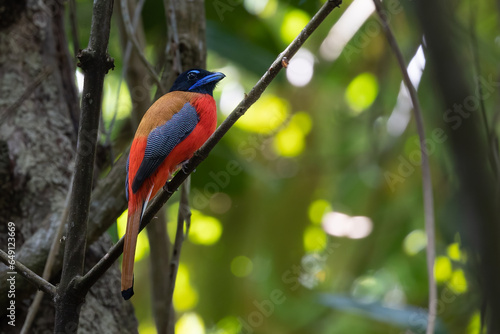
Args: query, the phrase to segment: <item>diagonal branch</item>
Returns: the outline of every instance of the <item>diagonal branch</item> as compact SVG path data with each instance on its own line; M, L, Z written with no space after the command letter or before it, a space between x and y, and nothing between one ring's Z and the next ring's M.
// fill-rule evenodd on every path
M435 241L435 221L431 174L428 154L425 141L425 133L422 113L416 91L410 79L405 62L394 35L388 23L380 0L373 0L375 4L377 13L382 23L382 27L389 43L396 57L402 73L405 84L407 88L413 105L420 145L422 164L422 172L423 194L424 205L425 227L427 238L427 262L429 293L429 306L427 328L426 334L430 334L434 333L437 308L437 286L434 277Z
M162 96L166 92L160 80L159 76L156 72L153 67L146 58L140 47L138 42L135 36L129 14L127 0L120 0L121 11L125 28L129 41L131 41L134 48L139 56L140 59L143 63L150 74L152 78L158 86L160 91L162 92Z
M179 34L178 34L176 13L175 8L175 1L171 0L165 4L167 16L168 34L170 41L167 45L171 48L173 55L173 70L178 76L182 71L183 67L182 66L182 62L179 48L180 48Z
M70 195L72 192L72 179L71 181L66 198L64 207L55 236L53 238L51 246L45 267L42 275L43 279L49 281L51 276L52 270L57 256L59 252L61 242L60 240L64 231L65 223L67 221L69 205ZM38 290L30 307L29 307L27 316L21 330L21 334L29 333L32 324L34 320L42 301L43 297L43 293Z
M14 273L12 266L12 259L9 258L8 254L1 250L0 251L0 260L5 264L12 270L12 274L8 275L15 275L15 273L19 273L31 283L37 287L38 289L43 291L49 295L53 298L56 292L56 288L50 283L32 271L27 267L21 263L15 260L13 265L17 271Z
M248 94L224 121L207 141L184 166L167 185L169 191L161 191L150 204L143 217L140 230L149 224L159 210L192 172L208 155L209 153L234 124L249 108L253 104L257 101L265 90L278 74L283 67L282 62L284 58L290 60L309 37L330 13L335 8L339 6L342 2L341 0L330 0L325 3L301 32L294 40L276 59ZM121 238L99 262L84 276L76 281L76 289L84 291L89 289L119 257L123 251L123 246L124 238Z

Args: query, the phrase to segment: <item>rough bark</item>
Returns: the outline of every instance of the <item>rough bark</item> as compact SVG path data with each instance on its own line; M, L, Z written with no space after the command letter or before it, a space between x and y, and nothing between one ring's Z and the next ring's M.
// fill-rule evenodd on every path
M74 156L78 105L71 58L69 54L62 23L63 4L51 0L41 1L27 0L24 8L14 1L8 2L7 7L12 4L16 19L8 22L3 20L0 29L0 177L3 182L0 197L0 245L6 245L5 221L13 221L16 225L16 255L18 260L31 259L26 264L37 273L41 273L54 231L59 221L71 176ZM107 279L102 280L91 289L82 311L80 333L96 332L96 328L106 328L107 333L122 333L136 332L137 325L134 318L130 316L131 306L114 297L112 286L118 286L119 271L115 265L107 274ZM33 296L34 288L17 274L16 279L16 327L12 328L3 322L0 325L0 332L14 333L20 330L27 308ZM54 309L51 300L45 298L35 321L32 332L52 331L54 324ZM108 237L104 236L88 250L87 268L103 255L110 245ZM4 315L6 302L5 284L1 283L0 314ZM0 263L0 281L5 282L5 266ZM60 265L54 269L52 282L57 283ZM26 240L30 240L30 247L25 247Z

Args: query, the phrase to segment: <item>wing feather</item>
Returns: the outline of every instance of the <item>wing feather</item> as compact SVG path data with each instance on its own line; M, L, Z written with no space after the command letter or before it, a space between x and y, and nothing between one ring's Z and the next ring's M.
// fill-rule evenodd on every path
M165 123L152 130L148 136L144 157L132 183L132 190L135 194L147 178L151 176L175 147L191 133L196 126L199 120L198 115L194 106L187 102L179 111L172 116L172 118Z

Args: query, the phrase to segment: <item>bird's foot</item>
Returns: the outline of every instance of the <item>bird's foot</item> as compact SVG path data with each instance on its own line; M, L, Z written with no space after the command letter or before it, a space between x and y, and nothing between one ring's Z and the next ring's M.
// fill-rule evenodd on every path
M168 193L171 194L172 194L176 191L171 191L168 186L168 182L163 186L163 190Z
M188 164L189 160L187 160L182 163L181 164L181 171L185 174L189 174L188 169ZM195 169L192 171L194 172L197 170Z

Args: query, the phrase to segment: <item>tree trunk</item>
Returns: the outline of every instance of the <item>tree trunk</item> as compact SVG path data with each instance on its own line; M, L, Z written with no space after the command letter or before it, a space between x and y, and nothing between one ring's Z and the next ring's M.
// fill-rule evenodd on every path
M51 245L42 239L50 235L58 226L68 190L73 168L79 110L79 104L74 79L74 64L69 54L63 26L63 4L52 0L41 1L29 1L8 1L0 17L0 177L1 184L0 201L0 243L6 251L7 221L15 222L16 258L41 275L44 266L30 266L39 257L47 258L48 247L36 247L36 245ZM137 332L137 324L130 303L125 303L116 291L119 284L119 270L116 263L89 292L81 313L79 333L96 333L104 330L108 333L122 333ZM0 323L0 332L19 333L35 290L21 275L16 275L15 303L16 307L16 326L12 327L4 322ZM51 332L54 326L54 307L50 299L45 297L30 332ZM109 237L104 234L99 240L89 247L85 265L87 269L106 253L111 244ZM7 304L7 268L0 263L0 315L4 317ZM51 282L57 284L60 272L54 272ZM68 332L76 333L76 328L68 328ZM31 247L24 247L28 242ZM40 234L38 230L47 231Z

